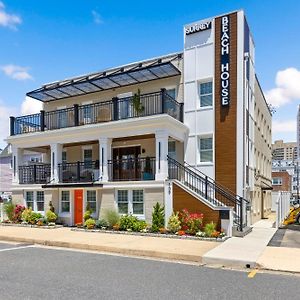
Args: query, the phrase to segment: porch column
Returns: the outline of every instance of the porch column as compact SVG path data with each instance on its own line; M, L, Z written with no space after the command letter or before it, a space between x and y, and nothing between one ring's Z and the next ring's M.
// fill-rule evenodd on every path
M108 164L108 160L111 160L111 149L112 139L105 137L101 137L103 138L99 138L99 181L104 182L108 182L109 178L110 172Z
M54 143L50 145L51 151L51 183L58 183L59 181L59 168L58 166L61 162L62 164L62 150L63 146L62 144Z
M156 171L155 180L164 180L168 178L168 163L167 159L168 151L168 131L166 130L160 130L155 133L156 145Z
M24 151L23 149L16 146L12 145L12 159L13 177L13 183L18 184L19 182L19 166L21 166L23 162L23 157Z

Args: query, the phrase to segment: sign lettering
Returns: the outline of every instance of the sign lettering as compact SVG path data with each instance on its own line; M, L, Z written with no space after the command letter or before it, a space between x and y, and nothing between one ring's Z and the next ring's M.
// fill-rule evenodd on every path
M206 30L211 29L212 23L211 21L209 21L199 24L197 24L197 23L190 26L186 28L185 29L185 34L187 35L195 33Z

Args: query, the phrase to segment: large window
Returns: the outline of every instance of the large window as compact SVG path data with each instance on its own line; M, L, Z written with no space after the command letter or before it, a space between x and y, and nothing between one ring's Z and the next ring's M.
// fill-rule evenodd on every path
M203 162L213 162L213 141L212 137L199 137L198 144L199 154L201 164Z
M83 155L84 163L85 168L91 168L92 166L92 149L84 149Z
M25 194L25 200L26 206L27 208L31 208L33 211L44 212L44 192L42 191L26 191Z
M123 214L144 215L144 194L143 190L118 190L117 193L117 197L116 202L117 200L118 213Z
M37 211L44 211L44 192L42 191L37 191L36 200L37 207Z
M33 209L34 211L34 195L33 191L27 191L26 194L26 207L29 208Z
M61 194L61 212L64 213L69 213L70 211L70 192L68 191L62 191Z
M96 212L96 191L94 190L88 190L87 193L87 203L88 203L90 208L92 212Z
M199 91L200 103L200 107L208 107L212 106L212 82L210 81L208 82L203 82L199 84Z

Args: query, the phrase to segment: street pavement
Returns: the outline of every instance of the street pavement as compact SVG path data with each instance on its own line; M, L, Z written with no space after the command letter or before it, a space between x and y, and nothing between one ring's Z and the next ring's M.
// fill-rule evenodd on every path
M298 299L300 291L300 277L295 275L272 274L259 272L250 279L247 272L203 267L195 265L145 259L78 251L19 244L7 244L3 242L0 246L0 299L119 299L237 299L281 299L285 298Z

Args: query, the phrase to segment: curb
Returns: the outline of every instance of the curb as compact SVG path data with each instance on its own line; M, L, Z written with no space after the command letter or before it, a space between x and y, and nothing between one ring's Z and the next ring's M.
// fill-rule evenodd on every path
M66 248L85 250L89 250L102 252L115 253L125 255L159 258L173 260L179 260L184 261L202 263L202 257L194 255L165 252L149 250L126 249L117 247L96 245L85 244L57 241L43 240L37 239L16 237L0 236L0 240L4 241L21 242L31 244L35 244L47 246L52 246Z

